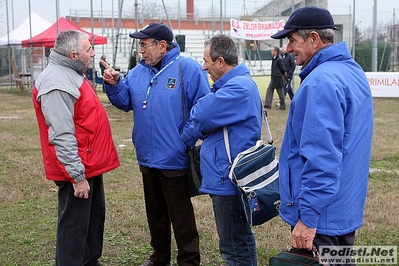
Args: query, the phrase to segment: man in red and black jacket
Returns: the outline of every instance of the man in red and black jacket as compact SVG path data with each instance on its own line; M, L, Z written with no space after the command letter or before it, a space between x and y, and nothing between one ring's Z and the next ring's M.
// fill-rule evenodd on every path
M47 179L54 181L58 188L58 221L56 251L56 266L67 265L100 265L98 260L101 256L102 250L105 215L105 203L103 181L103 173L107 172L118 167L120 163L112 137L109 121L105 111L96 93L91 84L84 75L84 72L91 68L95 54L86 34L75 30L68 30L59 34L49 58L49 64L39 77L33 89L32 98L38 122L44 167Z

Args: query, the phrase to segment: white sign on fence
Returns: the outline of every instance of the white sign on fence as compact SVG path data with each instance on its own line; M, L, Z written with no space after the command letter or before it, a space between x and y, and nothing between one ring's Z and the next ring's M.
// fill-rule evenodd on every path
M399 72L367 72L365 73L369 83L373 97L399 97Z
M260 40L271 39L270 36L274 34L283 29L284 25L284 20L276 21L245 21L230 19L230 33L231 37L249 40Z

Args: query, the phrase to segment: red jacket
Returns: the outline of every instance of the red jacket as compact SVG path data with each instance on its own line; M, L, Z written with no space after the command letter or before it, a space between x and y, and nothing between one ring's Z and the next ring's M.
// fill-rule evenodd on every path
M120 165L119 160L113 140L109 121L104 108L101 103L91 84L87 79L82 77L82 82L80 87L76 93L80 94L75 103L73 120L75 129L75 137L77 141L78 150L78 154L85 169L84 173L86 178L94 177L116 168ZM57 156L55 146L50 143L49 138L49 127L47 124L41 108L41 104L38 98L39 91L36 86L33 89L32 98L38 122L44 167L47 179L55 181L73 181L66 168L61 162Z

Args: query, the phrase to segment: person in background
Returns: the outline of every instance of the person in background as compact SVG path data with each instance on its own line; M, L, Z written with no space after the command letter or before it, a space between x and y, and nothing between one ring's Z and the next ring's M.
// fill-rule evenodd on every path
M99 65L101 72L102 77L104 74L105 68L99 61ZM106 60L106 56L107 55L103 54L100 59L101 60L105 62L107 62Z
M136 51L134 51L129 60L128 68L128 72L129 71L135 67L137 63L136 62L137 58L137 54Z
M271 80L267 89L266 94L264 108L271 109L274 92L275 88L279 97L279 110L284 110L286 109L284 93L284 86L286 82L285 77L285 71L284 62L280 55L279 47L273 46L271 50L272 57L271 72Z
M165 266L170 264L171 256L171 224L177 244L177 265L200 265L199 238L195 220L194 212L189 193L187 178L189 163L187 152L188 147L181 137L183 129L190 126L191 120L189 112L198 99L209 93L209 83L206 74L198 63L191 59L182 57L177 43L173 41L173 33L168 27L161 23L151 23L139 31L129 35L139 40L139 45L142 58L138 65L129 71L126 78L122 79L119 73L102 61L101 62L106 68L104 75L107 95L113 105L126 112L133 110L134 123L132 136L143 181L146 211L151 237L150 243L153 249L152 255L142 265L150 265ZM193 135L188 137L189 142L197 142L197 137ZM186 106L186 123L184 123L183 102Z
M291 102L294 96L294 93L291 85L294 73L296 66L295 60L294 56L290 53L286 52L286 46L285 44L282 48L282 57L283 59L286 72L285 73L285 77L287 81L287 83L291 86L288 86L288 90L286 91L284 88L284 98L288 92Z
M344 42L334 43L334 22L329 10L312 6L308 6L295 10L285 24L284 29L271 36L276 39L288 38L287 51L295 56L296 64L303 67L299 75L301 83L291 104L280 154L279 163L281 203L280 212L282 219L292 226L292 247L311 250L313 244L317 249L321 246L350 246L354 244L355 230L361 228L367 192L373 130L373 104L371 90L364 72L351 56L347 46Z
M83 73L92 67L92 59L95 55L86 34L75 30L68 30L59 33L49 57L49 63L38 78L32 92L32 99L38 123L46 179L53 180L58 187L58 222L56 238L56 266L74 266L78 265L97 266L102 253L105 213L105 203L103 181L103 174L119 166L119 160L113 140L110 125L105 111L94 89Z
M223 136L223 127L227 127L229 136L232 161L241 152L254 145L261 136L262 118L262 101L256 84L250 75L248 68L243 64L238 64L238 54L236 45L230 37L223 35L217 35L209 40L204 51L204 60L203 69L208 72L213 82L213 92L198 100L191 112L192 124L183 131L183 140L190 146L196 144L191 137L194 133L203 140L200 153L202 180L200 191L209 194L212 200L216 226L219 238L219 247L221 256L227 265L255 266L258 264L255 238L240 201L238 188L231 181L228 176L230 167Z
M105 68L99 61L99 65L101 72L101 76L103 76ZM106 60L106 56L107 55L103 54L100 59L101 60L105 62L107 62ZM103 92L105 93L105 88L104 84L102 84L103 88Z

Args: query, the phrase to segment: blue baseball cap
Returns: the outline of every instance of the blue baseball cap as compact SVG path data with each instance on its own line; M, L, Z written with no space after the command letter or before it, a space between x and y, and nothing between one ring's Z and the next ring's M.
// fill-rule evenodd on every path
M276 39L281 39L287 37L292 32L296 30L303 29L329 29L338 30L334 25L334 21L330 12L326 9L313 6L308 6L295 10L291 15L285 24L283 30L279 31L270 37Z
M154 22L149 24L137 32L129 34L130 37L138 39L142 39L153 38L159 40L163 40L170 44L173 42L173 37L174 39L173 33L167 26L160 22Z

